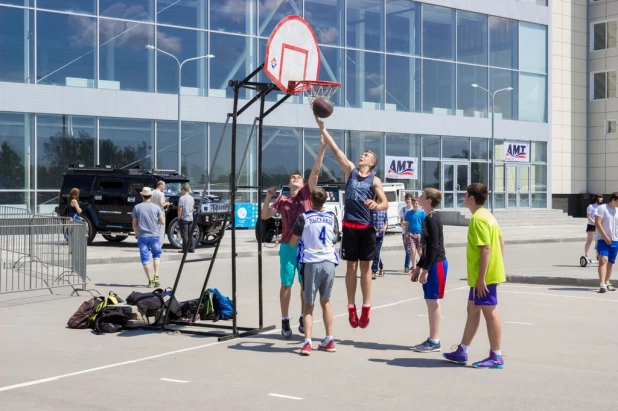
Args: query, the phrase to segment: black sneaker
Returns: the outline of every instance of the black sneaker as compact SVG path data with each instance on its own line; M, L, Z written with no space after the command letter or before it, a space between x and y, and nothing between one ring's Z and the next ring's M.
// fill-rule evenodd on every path
M291 331L289 319L285 319L283 320L282 321L282 326L281 333L284 337L288 339L291 338L292 334L292 329Z
M299 332L304 335L305 331L304 322L304 317L299 317Z

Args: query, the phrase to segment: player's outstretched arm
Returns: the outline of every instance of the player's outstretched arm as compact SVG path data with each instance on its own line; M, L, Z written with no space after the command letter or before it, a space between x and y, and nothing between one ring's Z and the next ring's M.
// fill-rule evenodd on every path
M323 138L334 154L341 168L344 172L347 180L351 172L355 167L354 163L351 162L345 155L343 151L339 148L330 134L326 129L323 121L316 116L315 119L317 123L321 133L322 138Z
M308 180L309 190L313 190L317 185L320 173L322 167L325 154L326 146L326 142L323 136L321 139L320 150L317 155L315 161L314 166Z
M263 220L267 220L274 216L277 211L274 207L270 206L270 201L272 197L276 194L276 189L273 185L273 187L269 188L263 203L261 213L261 217Z

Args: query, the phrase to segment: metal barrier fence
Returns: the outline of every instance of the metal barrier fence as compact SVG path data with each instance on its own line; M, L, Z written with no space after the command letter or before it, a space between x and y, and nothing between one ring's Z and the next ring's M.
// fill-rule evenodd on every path
M86 271L86 240L87 228L84 223L64 217L31 214L26 210L0 205L0 294L27 291L47 289L51 292L54 287L69 287L85 289L87 280Z

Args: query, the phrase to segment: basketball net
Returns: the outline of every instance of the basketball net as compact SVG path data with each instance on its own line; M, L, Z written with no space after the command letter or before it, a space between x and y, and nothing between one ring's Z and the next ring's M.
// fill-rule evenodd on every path
M342 83L316 80L317 81L302 80L300 81L288 81L288 94L297 95L303 93L308 99L311 105L315 99L320 98L328 99L340 89Z

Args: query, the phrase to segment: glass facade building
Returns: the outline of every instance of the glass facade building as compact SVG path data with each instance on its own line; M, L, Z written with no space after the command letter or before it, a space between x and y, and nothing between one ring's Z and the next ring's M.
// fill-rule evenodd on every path
M401 180L409 190L432 186L445 191L444 208L463 208L461 191L471 182L488 182L491 147L490 131L491 103L486 91L471 86L472 82L490 90L513 87L513 92L501 93L495 98L496 142L496 208L545 208L552 199L548 173L550 67L548 59L549 13L546 0L480 0L473 6L466 0L427 3L403 0L0 0L0 157L0 204L24 206L43 213L53 209L64 170L71 164L180 169L199 187L211 173L211 189L225 198L230 170L230 129L223 127L232 102L228 80L243 78L263 62L267 40L275 25L286 15L301 15L313 26L320 48L321 66L320 79L344 84L333 100L337 109L326 125L353 162L365 148L379 154L378 175L385 181L384 157L391 154L418 158L418 180ZM264 131L264 186L285 184L290 173L300 170L308 175L319 147L319 134L303 98L294 96L268 117ZM240 119L239 146L249 150L240 175L245 184L256 184L256 142L249 139L254 113ZM181 85L183 104L181 153L178 148L177 114L178 64L170 57L144 47L148 44L184 59L211 54L216 58L193 61L183 66ZM503 162L503 141L526 142L530 148L530 162L513 164ZM342 181L343 176L332 154L328 151L321 180ZM241 201L257 201L256 193L246 192ZM253 98L253 91L242 90L241 98ZM276 101L282 94L270 93L269 102Z

